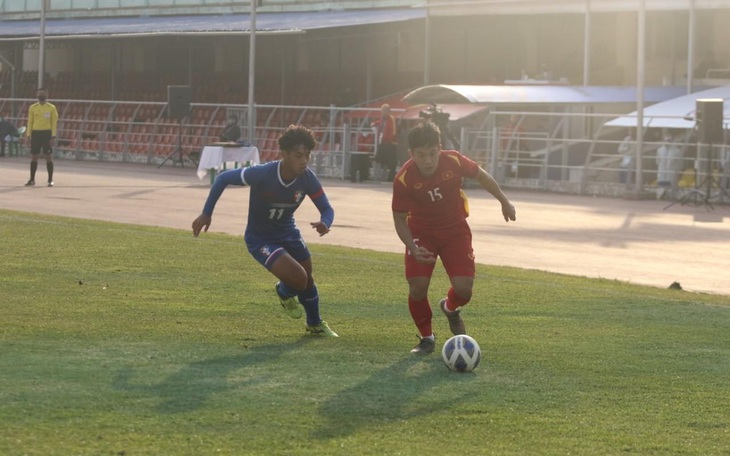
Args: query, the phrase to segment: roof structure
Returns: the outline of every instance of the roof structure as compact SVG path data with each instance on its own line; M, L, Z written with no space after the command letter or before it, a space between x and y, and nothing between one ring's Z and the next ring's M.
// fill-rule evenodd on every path
M246 34L250 32L250 14L163 16L145 17L109 17L85 19L46 19L45 37L49 39L72 38L109 38L131 36L208 34ZM410 8L408 9L394 9L311 12L262 13L256 14L256 33L303 33L310 30L425 19L426 12L421 9ZM39 20L0 21L0 40L22 40L37 39L39 35Z
M614 86L565 86L543 85L490 85L486 86L470 85L430 85L416 89L404 96L404 101L411 103L444 103L459 104L463 103L484 104L537 105L541 104L558 105L582 105L618 103L635 103L637 99L637 91L636 87ZM643 98L648 103L654 103L670 99L686 93L686 87L680 86L647 87Z
M722 86L693 93L675 98L649 106L643 110L643 127L662 128L691 129L695 127L696 105L697 99L724 99L724 104L723 116L725 127L730 123L730 86ZM624 116L613 119L605 123L606 126L627 127L635 127L637 123L637 110Z
M521 14L533 15L538 14L583 14L588 10L592 12L624 12L635 13L642 5L648 11L686 11L692 9L708 9L727 8L727 0L645 0L641 2L637 0L528 0L431 0L428 5L434 15L447 15L454 16L484 14L494 15Z

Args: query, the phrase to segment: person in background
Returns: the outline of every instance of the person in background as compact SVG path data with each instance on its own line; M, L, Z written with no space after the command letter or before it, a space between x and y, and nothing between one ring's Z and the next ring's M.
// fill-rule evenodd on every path
M51 187L54 186L53 176L54 166L52 155L52 148L55 141L57 130L58 113L56 107L47 101L48 95L48 90L42 87L37 90L37 96L38 102L31 105L28 111L28 123L26 132L30 140L31 161L30 166L30 180L24 185L29 186L34 186L39 155L43 153L45 159L48 176L47 186Z
M395 117L392 115L390 106L384 103L381 107L381 117L371 124L377 129L378 149L374 160L388 170L387 182L392 182L394 178L398 162L397 126Z
M679 142L679 137L675 138L670 132L666 132L663 139L663 144L658 148L656 153L657 173L657 199L661 199L669 192L674 196L676 192L679 175L682 169L683 154Z
M241 136L241 130L238 124L238 117L234 115L230 115L227 120L227 124L220 136L220 141L225 142L235 142L239 140Z
M725 130L724 135L725 140L720 150L719 156L722 173L722 177L720 187L727 190L730 189L730 130Z
M0 157L5 157L6 141L6 137L11 136L11 137L17 134L17 130L14 125L7 121L2 113L0 113Z
M635 137L633 129L629 129L626 135L620 144L617 151L621 158L619 165L619 176L620 182L628 186L632 183L633 172L635 165Z
M439 256L449 277L451 286L443 299L439 303L440 310L446 316L452 335L467 334L459 309L471 301L475 272L475 259L472 244L472 233L466 219L469 215L467 198L462 188L464 178L475 179L481 187L499 201L503 218L507 222L516 220L515 209L494 178L475 162L457 151L441 149L439 128L433 122L425 122L409 131L408 140L410 158L398 172L393 183L392 210L396 233L405 246L405 274L409 285L408 306L412 319L419 333L420 343L412 349L411 353L421 355L432 353L435 348L435 337L432 331L432 311L428 298L428 291L436 260Z

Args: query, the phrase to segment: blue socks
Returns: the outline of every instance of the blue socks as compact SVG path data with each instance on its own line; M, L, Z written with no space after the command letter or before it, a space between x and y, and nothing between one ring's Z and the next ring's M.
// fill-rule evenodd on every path
M279 282L277 286L277 291L279 295L285 299L297 296L298 292L294 289L289 287L285 284L283 282Z
M312 326L318 325L322 322L319 311L319 299L318 290L315 283L313 283L311 288L298 293L295 289L289 287L281 281L276 288L279 295L286 299L294 296L298 296L298 301L303 305L307 318L307 325Z
M320 324L322 320L319 313L319 299L318 290L315 283L313 283L311 289L305 290L298 294L298 299L305 309L307 324L309 326L315 326Z

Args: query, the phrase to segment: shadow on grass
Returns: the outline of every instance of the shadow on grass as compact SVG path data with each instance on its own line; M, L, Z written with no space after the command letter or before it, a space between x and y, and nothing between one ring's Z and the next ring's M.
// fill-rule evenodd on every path
M245 353L239 355L216 358L190 363L168 377L160 383L152 385L136 384L132 381L136 371L130 367L119 370L111 386L118 390L138 392L152 396L158 396L162 401L156 408L156 412L173 414L193 411L202 407L210 396L231 389L228 378L232 372L255 364L269 362L292 350L302 346L312 339L308 337L303 337L298 340L290 343L278 344L270 344L256 347Z
M357 384L340 392L321 405L319 412L323 419L321 426L312 432L312 437L316 439L329 439L349 435L364 427L376 427L396 421L402 421L452 408L468 401L473 394L469 385L476 379L473 374L458 374L449 372L440 360L432 357L424 358L409 357L380 370ZM447 388L439 388L444 383L452 384Z

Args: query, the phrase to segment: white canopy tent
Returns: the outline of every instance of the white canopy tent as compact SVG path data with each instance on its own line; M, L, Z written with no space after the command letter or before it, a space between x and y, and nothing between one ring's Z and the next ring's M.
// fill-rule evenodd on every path
M724 100L723 120L726 127L730 122L730 86L723 86L697 92L654 104L643 110L643 128L693 129L695 125L696 100L709 98L720 99ZM611 120L605 123L604 126L627 127L637 127L637 110L629 114Z

